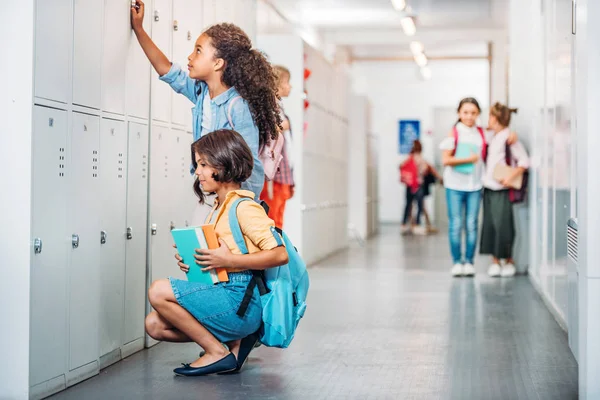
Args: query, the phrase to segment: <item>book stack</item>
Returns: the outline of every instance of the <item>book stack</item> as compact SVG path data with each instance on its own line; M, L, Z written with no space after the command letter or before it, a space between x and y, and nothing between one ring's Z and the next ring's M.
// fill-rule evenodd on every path
M215 284L221 282L225 282L229 281L226 269L220 268L208 271L202 271L202 267L196 263L195 255L197 254L195 249L216 249L220 246L214 229L214 225L203 225L201 226L172 229L171 233L179 254L183 259L182 263L189 266L187 277L188 281L209 284Z

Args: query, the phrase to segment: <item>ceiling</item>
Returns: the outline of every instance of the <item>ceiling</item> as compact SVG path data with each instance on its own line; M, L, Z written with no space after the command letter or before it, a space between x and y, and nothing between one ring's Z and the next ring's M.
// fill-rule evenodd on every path
M409 13L396 11L389 0L269 0L268 2L286 19L295 25L315 30L333 44L345 47L353 53L362 57L384 57L408 51L407 44L414 40L421 40L428 52L437 51L446 56L454 54L467 56L475 52L479 55L481 48L485 54L487 46L482 46L490 37L506 30L508 13L508 0L406 0L410 8ZM418 33L413 37L406 37L401 30L400 20L407 15L414 16ZM477 49L466 49L472 43Z

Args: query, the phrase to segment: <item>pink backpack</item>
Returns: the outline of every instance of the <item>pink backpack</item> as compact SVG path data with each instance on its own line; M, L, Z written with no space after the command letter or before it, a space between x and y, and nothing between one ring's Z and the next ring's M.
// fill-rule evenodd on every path
M283 152L285 140L283 134L278 134L276 139L272 139L269 143L259 148L259 159L261 160L264 170L265 176L267 180L273 180L273 179L278 171L279 165L283 158L282 152ZM238 96L231 100L228 108L227 117L232 129L235 129L232 120L231 113L234 103L242 96Z

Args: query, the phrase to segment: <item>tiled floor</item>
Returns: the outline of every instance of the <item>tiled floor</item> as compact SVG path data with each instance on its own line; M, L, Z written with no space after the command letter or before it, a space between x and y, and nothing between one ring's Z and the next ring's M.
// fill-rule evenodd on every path
M474 279L451 279L449 272L449 258L445 235L401 238L396 227L384 227L380 236L362 248L355 246L311 268L311 288L308 308L292 346L286 350L260 348L253 352L245 369L240 375L187 378L173 376L172 369L195 358L199 348L192 344L161 344L133 356L103 371L97 376L53 397L57 399L227 399L280 399L284 400L349 399L495 399L510 400L515 399L564 400L577 398L577 365L569 350L566 335L557 325L526 277L493 280L484 274L484 259L478 264L479 275Z

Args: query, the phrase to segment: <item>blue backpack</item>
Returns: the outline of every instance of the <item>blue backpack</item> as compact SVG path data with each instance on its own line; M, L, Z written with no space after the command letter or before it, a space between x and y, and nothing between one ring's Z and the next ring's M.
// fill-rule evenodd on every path
M249 283L237 314L243 317L252 298L254 287L258 286L262 308L262 325L259 331L259 339L262 344L271 347L287 348L292 340L299 322L303 316L306 308L306 299L309 286L309 278L305 263L285 233L274 227L270 228L279 245L285 245L289 259L288 264L261 271L252 271L254 277ZM229 211L229 220L231 232L238 247L242 254L249 254L237 217L237 208L242 201L253 201L248 198L242 198L235 201Z

